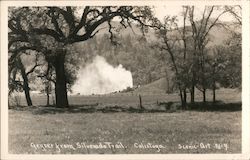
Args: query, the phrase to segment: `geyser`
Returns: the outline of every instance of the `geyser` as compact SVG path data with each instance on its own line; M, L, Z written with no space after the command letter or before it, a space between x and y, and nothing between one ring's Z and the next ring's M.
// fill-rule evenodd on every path
M92 63L90 63L85 67L80 69L78 74L78 78L76 82L72 87L73 94L79 93L82 95L101 94L105 94L126 89L128 87L133 87L132 75L130 71L126 70L121 64L119 66L115 67L114 67L107 62L104 57L98 56L97 56L93 59Z

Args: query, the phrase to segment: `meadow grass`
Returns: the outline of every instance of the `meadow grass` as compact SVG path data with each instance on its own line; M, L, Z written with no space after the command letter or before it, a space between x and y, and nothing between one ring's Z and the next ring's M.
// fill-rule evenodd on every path
M149 153L153 154L182 153L241 153L241 110L233 111L184 111L178 110L172 113L165 112L145 113L135 113L121 112L109 113L97 112L89 113L57 112L41 114L34 112L40 107L25 107L19 110L13 109L9 109L9 152L16 154L89 154L122 154ZM71 96L70 101L75 103L75 105L101 103L101 106L117 105L122 106L127 105L136 107L138 103L137 95L124 95L96 96ZM165 95L156 96L143 95L145 98L144 104L156 108L156 101L173 100L178 100L178 95L173 95L169 96ZM87 145L97 145L100 143L105 144L105 142L109 142L113 144L122 144L125 148L120 147L113 148L95 149L77 148L77 143L84 143ZM218 97L228 103L240 101L240 93L232 92L222 92ZM164 146L160 150L153 148L138 148L135 143L147 145L149 143L154 146L159 145ZM54 146L50 148L43 144L49 144ZM44 100L37 101L38 99L33 103L40 103ZM61 144L65 146L59 146L60 150L55 146Z
M241 112L209 112L183 111L172 113L126 113L122 112L116 113L63 113L51 114L35 115L28 111L21 111L9 110L9 149L10 153L60 153L79 153L83 154L94 153L144 153L241 153ZM116 143L120 142L128 148L124 149L92 149L88 150L84 149L62 149L59 151L54 148L45 150L32 148L30 143L39 144L70 144L74 145L78 142L84 142L87 144L97 144L100 142L109 142ZM201 143L214 145L219 144L228 144L228 149L224 148L220 149L213 147L206 149L199 148L197 149L179 149L177 145L198 145ZM155 149L140 149L133 147L134 143L148 143L166 146L159 152Z
M125 105L134 107L138 106L139 102L139 96L140 94L142 98L142 102L145 107L150 107L150 105L155 104L158 102L176 102L180 101L180 97L179 97L178 93L168 94L138 93L133 92L129 92L127 93L121 93L101 95L69 95L68 97L70 106L71 105L76 105L93 104L116 105L120 105L124 106ZM216 99L222 101L226 103L237 103L241 102L241 92L237 89L220 89L216 91ZM36 106L42 106L46 105L46 96L41 94L42 95L40 95L34 94L36 95L31 95L31 97L33 101L33 105ZM24 106L28 105L27 104L23 93L22 93L18 95L19 99L19 105ZM202 100L202 93L197 90L196 89L195 101L197 102L201 102ZM212 101L212 91L208 89L207 94L207 101ZM11 106L15 104L16 106L15 101L12 96L12 98L9 98L9 102ZM50 104L53 104L54 98L54 96L50 96ZM187 99L189 102L190 98L190 96L188 93L187 95Z

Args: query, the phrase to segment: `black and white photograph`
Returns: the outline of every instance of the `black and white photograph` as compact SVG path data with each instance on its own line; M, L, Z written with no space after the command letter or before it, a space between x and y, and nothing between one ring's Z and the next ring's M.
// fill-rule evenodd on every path
M22 3L7 1L4 6L6 14L1 14L1 48L5 45L6 51L1 50L1 94L1 113L5 107L7 131L4 138L7 144L3 146L9 155L79 155L83 156L88 155L145 155L166 155L173 154L197 155L208 154L237 155L245 154L247 149L243 150L244 136L243 131L243 104L249 104L249 96L249 85L242 84L243 78L249 74L243 74L243 70L249 72L249 66L243 66L249 62L249 46L243 44L244 30L250 30L244 28L244 14L250 8L239 3L187 3L183 4L170 2L159 3L127 3L107 1L100 3L87 3L83 1L69 3L50 1L39 3L28 2ZM248 51L243 58L243 49L247 46Z

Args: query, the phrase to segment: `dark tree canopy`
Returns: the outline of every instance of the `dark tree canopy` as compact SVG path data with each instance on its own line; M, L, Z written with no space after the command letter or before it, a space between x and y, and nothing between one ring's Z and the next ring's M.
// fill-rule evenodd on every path
M100 25L106 22L109 24L109 31L112 35L112 26L110 22L116 17L118 17L117 20L125 27L129 27L132 21L136 21L140 24L147 24L150 20L152 16L151 11L149 7L134 7L130 6L110 7L111 6L104 7L92 7L88 6L84 7L68 7L34 7L12 8L9 20L9 27L11 30L10 35L16 34L15 36L19 35L18 40L23 41L27 41L29 36L32 34L43 35L47 35L53 37L56 41L61 43L64 45L71 44L77 42L84 41L94 36L101 30ZM9 44L11 45L11 41Z
M9 8L9 19L8 23L9 31L9 50L12 54L10 55L9 62L12 63L19 54L26 50L34 50L43 54L49 66L53 67L55 71L55 88L56 102L57 106L63 107L68 106L67 91L67 82L71 81L71 76L67 74L70 69L69 65L66 65L68 54L67 48L68 46L77 42L85 41L94 37L100 30L104 29L102 24L107 23L111 41L113 42L114 38L113 34L114 30L111 21L116 20L124 27L131 27L131 23L135 23L140 26L142 31L145 31L146 27L154 20L150 7L122 6L115 6L95 7L91 6L79 7L74 7L67 6L63 7L22 7L14 8L16 7ZM71 57L75 54L70 51Z

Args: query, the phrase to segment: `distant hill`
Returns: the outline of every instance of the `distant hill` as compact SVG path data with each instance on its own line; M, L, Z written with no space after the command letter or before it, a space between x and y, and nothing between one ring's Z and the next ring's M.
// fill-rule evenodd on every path
M210 36L210 41L208 44L208 46L217 45L221 44L226 40L228 39L230 35L230 31L226 30L225 28L220 25L216 26L214 26L211 30L209 34ZM111 23L114 31L119 31L116 33L122 37L129 35L132 37L142 36L142 33L140 29L136 24L132 24L131 26L132 28L129 27L125 28L117 21L114 21ZM155 32L154 29L150 28L149 28L147 33L145 33L145 37L146 36L148 40L154 41L158 40L157 39L154 32ZM100 37L104 35L105 34L109 34L108 29L108 24L104 23L103 25L98 28L102 28L98 34L97 33L97 37ZM226 22L220 21L221 24L225 23L225 24L229 26L232 25L228 22ZM240 28L238 28L236 30L241 33ZM230 30L235 30L232 26ZM189 28L188 25L187 28ZM190 28L191 30L191 27Z
M148 94L165 94L168 87L167 83L166 78L162 78L160 79L159 79L151 83L144 85L143 85L134 91L134 93L138 93L139 95L139 93Z
M104 24L97 29L101 29L96 36L91 40L82 43L84 46L79 45L79 51L83 50L91 55L95 54L99 54L104 57L111 65L115 66L121 63L126 69L131 71L133 76L133 85L142 84L146 84L152 80L148 80L150 74L151 79L155 80L163 77L165 73L161 72L162 68L158 67L158 68L152 66L156 66L153 63L157 64L159 60L159 50L149 46L160 40L156 38L155 31L151 28L149 28L145 36L148 40L154 41L153 43L142 41L143 43L142 45L138 37L142 36L141 30L135 24L131 24L132 29L129 27L125 28L117 21L111 22L113 28L114 34L119 35L117 40L122 45L115 48L112 47L110 42L108 38L110 33L108 32L109 27L107 23ZM223 44L229 37L231 33L221 26L214 26L210 33L210 40L207 47ZM165 84L165 87L154 87L151 90L151 86L143 86L147 92L151 92L162 90L159 92L165 93L167 89ZM191 30L190 25L186 29ZM173 35L178 33L176 31ZM220 23L226 23L225 21Z
M227 30L221 26L214 26L216 27L212 28L209 34L210 36L210 42L208 43L208 47L215 45L219 45L223 43L224 41L228 40L228 37L229 39L231 34L229 30Z
M153 82L142 86L134 91L132 92L136 94L147 95L166 95L167 86L167 82L165 78L162 78ZM228 103L237 102L241 102L241 90L236 88L235 89L231 88L220 88L216 90L216 99L219 100L223 100L223 101ZM195 100L198 101L202 101L202 92L200 92L197 88L195 91ZM213 96L212 90L207 90L207 99L208 101L212 101L212 94ZM172 98L169 98L174 95L178 95L178 91L176 91L175 94L168 94L168 100ZM188 94L188 102L189 100L189 92Z
M134 23L131 24L131 27L126 27L126 28L123 26L117 21L113 21L111 22L112 28L112 32L122 37L128 36L128 35L132 37L136 37L143 36L143 34L140 28ZM103 24L96 29L100 29L100 30L96 36L99 37L103 36L105 34L110 34L108 30L109 30L109 27L107 23L105 23ZM149 27L148 32L145 32L145 37L148 37L146 38L152 40L157 40L155 36L154 31L151 27L150 29Z

